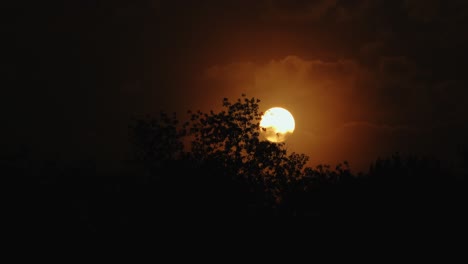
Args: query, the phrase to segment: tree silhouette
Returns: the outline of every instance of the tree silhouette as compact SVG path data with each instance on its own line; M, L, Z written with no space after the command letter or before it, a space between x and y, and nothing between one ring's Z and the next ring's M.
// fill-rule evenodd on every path
M149 116L134 119L129 128L130 136L134 150L131 165L127 169L107 175L98 171L95 161L84 160L72 166L64 166L56 162L34 160L26 151L0 154L1 170L4 180L15 179L18 207L14 210L15 222L29 226L28 231L47 230L59 230L72 227L78 233L85 231L96 231L165 229L165 224L175 219L189 219L210 217L231 219L236 217L255 216L305 216L318 221L340 219L347 226L352 219L361 223L397 221L401 219L415 219L421 221L441 217L452 220L466 220L465 212L467 196L466 174L467 148L460 148L460 169L450 171L436 159L428 157L404 156L397 153L389 157L378 158L371 164L369 172L354 175L346 161L335 166L321 164L314 167L307 167L308 155L287 152L285 143L272 143L261 138L259 123L262 114L259 110L260 100L243 95L233 103L226 98L222 102L222 109L218 112L189 112L186 121L179 121L177 115L161 112L155 117Z
M162 110L157 118L147 116L145 119L134 119L132 124L128 127L130 128L132 142L134 146L134 154L136 159L154 163L154 165L160 166L165 162L176 159L182 154L183 148L183 144L180 139L182 135L180 133L177 129L178 120L175 113L170 116L164 112Z
M166 201L169 208L183 208L194 213L231 213L235 214L246 213L261 214L308 215L334 217L349 215L369 216L410 213L415 203L420 203L419 211L430 211L437 202L446 201L445 197L434 198L437 193L449 197L447 189L454 190L455 183L449 181L449 175L444 171L437 159L413 157L404 158L397 153L388 158L378 159L372 164L368 174L355 176L351 172L349 163L345 161L333 167L326 164L320 164L314 168L305 166L309 158L307 155L287 152L285 143L274 143L261 139L259 124L262 114L259 110L260 99L248 98L243 94L233 103L227 98L222 99L222 110L218 112L189 111L187 121L183 123L179 122L175 114L170 116L161 111L159 118L151 118L136 120L132 128L137 155L146 165L151 176L158 179L157 183L160 200ZM462 193L460 188L454 193Z
M189 116L188 120L180 126L175 114L170 119L167 114L161 113L159 118L151 118L136 120L132 128L137 156L151 168L153 173L160 175L163 168L170 172L167 177L179 179L174 184L181 186L193 186L197 192L212 193L207 188L217 189L226 194L226 189L230 189L232 195L235 199L247 202L251 207L282 208L288 203L296 202L298 193L307 191L309 183L325 179L329 182L351 176L347 162L344 169L341 164L334 170L330 170L330 166L325 165L313 169L305 166L309 158L306 154L288 153L284 143L274 143L260 139L260 129L259 124L262 114L259 110L260 100L253 97L248 99L243 93L235 102L231 102L225 97L222 102L222 110L216 113L212 111L205 113L201 111L192 112L188 111ZM184 151L184 142L189 144L188 151ZM220 197L210 197L218 201ZM192 192L185 190L186 194ZM231 190L234 185L236 190ZM173 175L176 171L178 176ZM154 171L155 167L159 172Z

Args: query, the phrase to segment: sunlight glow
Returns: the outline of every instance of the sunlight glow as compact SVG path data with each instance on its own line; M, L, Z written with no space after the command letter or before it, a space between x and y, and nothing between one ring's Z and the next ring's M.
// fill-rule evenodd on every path
M263 115L260 123L261 131L264 135L266 139L272 142L283 142L286 138L288 136L294 132L295 126L295 122L293 117L291 113L287 110L283 108L279 107L274 107L267 110Z

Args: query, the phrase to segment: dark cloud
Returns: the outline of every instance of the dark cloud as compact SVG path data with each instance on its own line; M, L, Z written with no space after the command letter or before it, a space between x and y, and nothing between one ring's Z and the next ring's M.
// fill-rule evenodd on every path
M336 0L303 1L294 1L274 0L269 2L266 11L266 15L272 19L276 19L284 21L292 21L296 22L313 21L319 20L333 11L337 4Z
M439 16L440 4L440 0L430 0L426 1L418 0L406 0L405 3L405 7L407 11L408 16L412 19L416 20L416 21L425 23L433 21Z

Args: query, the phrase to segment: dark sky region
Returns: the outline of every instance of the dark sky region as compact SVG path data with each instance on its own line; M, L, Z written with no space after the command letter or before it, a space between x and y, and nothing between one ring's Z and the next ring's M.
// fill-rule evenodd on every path
M4 45L2 58L1 129L1 144L4 150L27 148L40 158L50 158L68 162L85 159L96 159L101 169L111 168L125 157L128 145L127 128L131 117L157 113L161 110L178 112L180 119L186 118L186 110L219 110L224 96L235 100L243 93L261 99L262 112L275 105L287 108L296 117L296 131L287 142L288 150L310 155L311 164L326 163L333 164L345 160L350 161L352 170L367 170L369 163L378 156L388 156L397 151L406 154L435 155L450 163L458 145L467 143L468 127L468 63L468 1L446 0L277 1L273 0L253 1L114 1L81 0L77 1L13 1L2 4L2 32Z

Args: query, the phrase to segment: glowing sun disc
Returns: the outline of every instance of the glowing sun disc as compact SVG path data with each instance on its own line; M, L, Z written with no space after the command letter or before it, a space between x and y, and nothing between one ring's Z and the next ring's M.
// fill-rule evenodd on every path
M261 131L264 135L266 139L272 142L281 142L285 141L288 136L292 134L295 128L295 122L293 117L291 113L287 110L283 108L279 107L274 107L267 110L262 117L260 124Z

